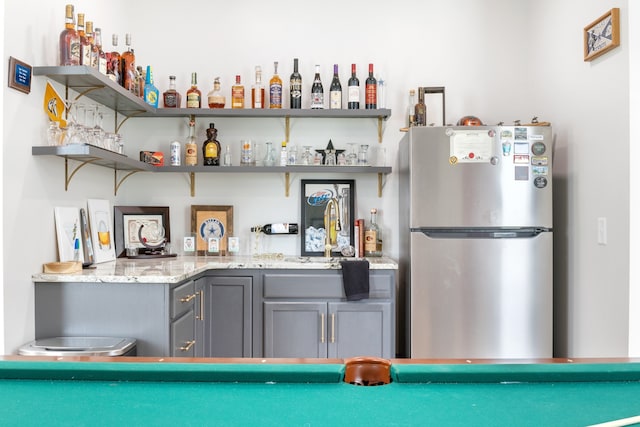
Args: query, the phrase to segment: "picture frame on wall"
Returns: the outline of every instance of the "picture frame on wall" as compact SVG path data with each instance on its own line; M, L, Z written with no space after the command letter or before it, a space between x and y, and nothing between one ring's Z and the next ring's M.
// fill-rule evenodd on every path
M223 256L227 254L228 250L228 237L233 235L233 206L229 205L191 205L191 231L196 235L196 251L197 255L205 255L209 253L213 243L215 242L216 253Z
M585 27L583 32L584 42L584 61L591 61L596 58L620 45L620 23L619 8L613 8L595 20Z
M170 210L168 206L114 206L115 249L118 258L126 256L126 249L133 248L141 249L146 247L140 241L138 234L141 226L147 227L151 230L165 230L162 234L163 238L160 237L160 233L151 233L159 240L147 242L152 245L160 244L162 239L166 239L167 243L171 242L170 215Z
M115 251L113 223L111 214L110 203L108 200L96 199L89 199L87 203L91 233L93 244L94 262L98 263L116 260Z
M329 201L333 199L338 202L340 216L339 221L342 229L335 234L336 242L330 256L341 256L343 249L354 246L355 180L324 180L301 180L301 256L324 256L326 235L324 223L325 210ZM330 221L335 222L335 217Z

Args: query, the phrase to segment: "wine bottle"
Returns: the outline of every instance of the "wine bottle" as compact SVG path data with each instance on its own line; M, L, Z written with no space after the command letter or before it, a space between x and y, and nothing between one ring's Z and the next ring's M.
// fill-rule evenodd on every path
M268 235L279 234L298 234L298 223L275 223L273 224L268 224L261 226L251 227L251 232L261 232Z
M369 64L369 74L365 82L365 109L377 109L377 83L373 73L373 64Z
M351 69L351 77L348 81L348 109L359 109L360 89L359 84L359 80L356 76L356 64L352 64Z
M342 109L342 90L338 72L338 64L334 64L334 72L332 81L330 87L330 109Z
M290 109L301 109L302 103L302 79L301 75L298 70L298 58L294 58L294 70L290 77Z
M315 65L315 74L314 79L311 90L311 102L310 109L324 109L324 97L323 86L321 81L320 72L320 65Z

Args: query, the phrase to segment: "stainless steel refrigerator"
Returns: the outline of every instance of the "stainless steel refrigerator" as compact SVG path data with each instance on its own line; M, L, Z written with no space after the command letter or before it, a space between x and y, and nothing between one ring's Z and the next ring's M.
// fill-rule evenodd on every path
M549 126L456 126L450 127L413 127L399 143L401 276L406 284L407 343L412 358L536 358L552 356L553 329L552 130Z

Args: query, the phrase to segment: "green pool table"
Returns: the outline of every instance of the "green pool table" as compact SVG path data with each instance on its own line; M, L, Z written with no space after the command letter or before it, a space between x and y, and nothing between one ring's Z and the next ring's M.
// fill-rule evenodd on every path
M356 386L344 382L345 364L341 359L292 361L267 360L165 359L121 358L49 358L3 357L0 361L0 425L145 426L421 426L584 426L640 415L640 362L567 363L461 363L391 360L391 383L377 386Z

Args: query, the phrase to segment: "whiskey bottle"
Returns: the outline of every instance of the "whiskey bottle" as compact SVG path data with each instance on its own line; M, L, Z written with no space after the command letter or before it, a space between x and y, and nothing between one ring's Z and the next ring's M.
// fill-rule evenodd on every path
M185 143L185 165L194 166L198 164L197 153L197 147L195 135L195 118L192 116L189 121L189 135Z
M135 55L133 49L131 49L131 34L127 33L125 36L125 43L127 47L127 51L123 52L121 56L121 62L120 71L122 78L122 86L127 90L133 92L135 89L135 80L136 74Z
M330 87L330 109L342 109L342 91L341 84L339 79L338 70L338 64L334 64L334 71L332 81Z
M120 68L121 54L117 51L118 41L118 34L112 34L112 39L113 51L106 54L107 56L107 74L112 80L117 82L118 84L122 85L122 77L120 72Z
M374 76L373 71L373 64L369 64L369 74L365 82L365 109L377 109L377 82Z
M359 109L360 89L359 84L359 80L356 76L356 64L351 64L351 76L348 82L348 109Z
M186 95L187 100L186 105L187 108L201 108L201 93L197 86L197 73L192 71L191 80L191 86Z
M136 76L135 91L136 95L142 98L144 97L144 87L146 79L145 75L145 71L143 70L142 66L138 65L137 67L136 65Z
M159 97L159 91L154 84L153 76L151 66L148 65L146 71L146 75L144 89L144 96L143 98L146 103L156 108L158 107Z
M204 142L202 147L203 153L203 164L206 166L220 166L220 160L221 146L217 139L217 130L215 127L214 123L210 123L209 127L206 131L207 138Z
M80 39L80 55L79 64L84 65L91 66L91 57L92 47L88 37L87 36L85 30L85 13L77 13L78 20L77 29L77 33Z
M97 68L99 72L105 75L107 74L107 64L106 55L102 47L102 37L100 28L95 28L94 41L95 39L94 47L97 63Z
M406 126L411 127L415 125L415 103L416 105L415 96L415 91L416 90L412 89L409 92L409 98L408 107L407 118L408 122Z
M93 21L86 21L85 29L85 33L91 48L89 64L92 68L96 68L97 70L98 64L98 52L95 46L95 34L93 25Z
M163 94L163 102L164 108L181 108L181 97L180 93L178 93L176 89L176 85L175 81L176 77L172 75L173 76L169 76L169 88Z
M298 70L298 58L294 58L294 70L290 77L290 109L301 109L302 105L302 79L301 75Z
M274 74L270 80L269 91L270 98L269 103L269 108L278 109L282 109L282 81L278 74L278 62L274 60Z
M231 91L231 95L232 101L231 105L232 109L244 109L245 100L244 87L241 83L241 76L236 74L235 81L235 85L232 86Z
M364 256L377 257L382 256L382 240L379 227L377 223L377 209L372 207L371 211L371 218L369 223L365 230L364 235Z
M213 89L209 92L207 97L209 108L224 108L226 103L226 99L221 90L220 79L219 77L215 77L214 82Z
M419 87L418 92L418 102L415 106L414 110L415 122L414 121L415 126L426 126L426 116L427 112L426 110L426 106L424 102L424 89Z
M310 109L324 109L324 97L323 86L321 81L320 72L320 65L315 65L315 74L311 90L311 102Z
M68 3L65 8L65 29L60 33L59 42L59 65L63 66L74 65L80 65L80 38L75 28L74 13L74 6Z
M255 66L255 82L251 89L252 108L256 109L260 109L264 108L265 89L262 83L262 75L260 66Z

